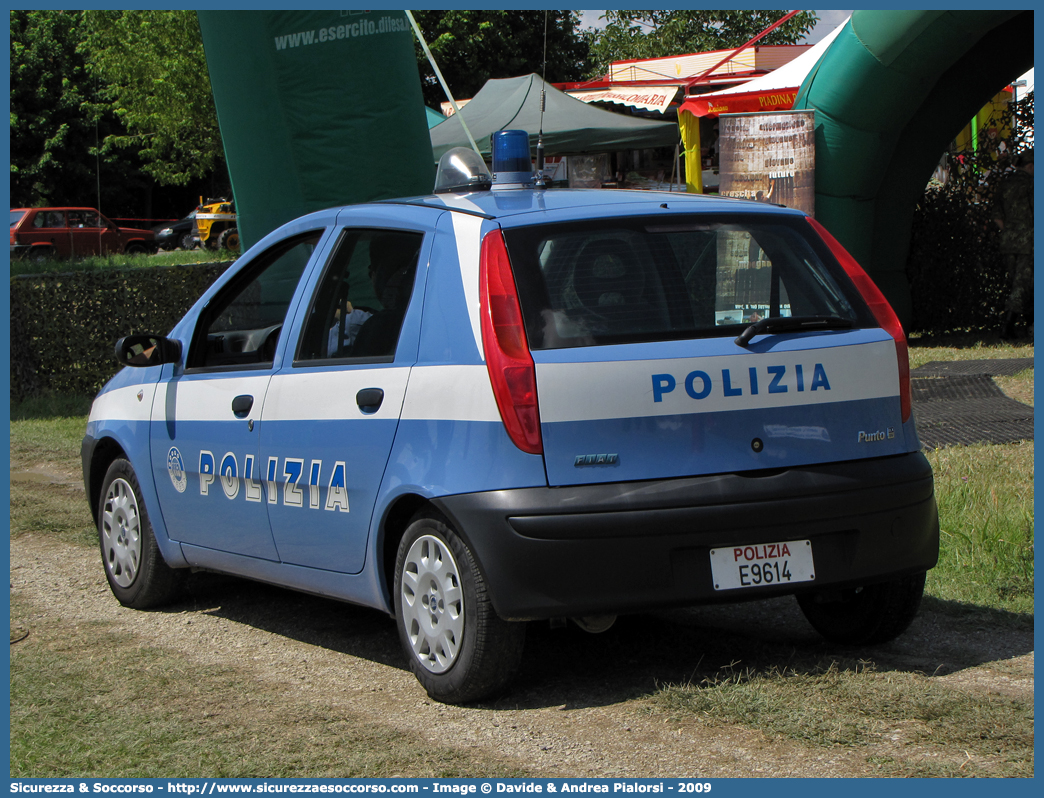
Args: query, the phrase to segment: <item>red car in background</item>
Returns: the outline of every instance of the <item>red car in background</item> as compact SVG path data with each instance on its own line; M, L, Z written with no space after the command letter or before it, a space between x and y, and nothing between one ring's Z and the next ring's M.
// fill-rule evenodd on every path
M154 231L120 227L92 208L63 207L59 208L25 208L11 209L10 230L11 257L65 258L114 253L143 253L155 251L156 247Z

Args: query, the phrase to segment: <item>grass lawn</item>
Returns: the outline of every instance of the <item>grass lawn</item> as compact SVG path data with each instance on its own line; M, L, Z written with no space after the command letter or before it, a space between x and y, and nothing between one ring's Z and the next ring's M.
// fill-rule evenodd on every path
M929 596L972 605L1032 614L1034 594L1034 441L1002 445L982 445L944 448L927 453L935 474L936 493L940 511L941 553L939 565L929 573L927 591ZM1034 358L1034 347L1027 343L986 345L956 337L928 339L913 338L910 349L911 369L932 361ZM1010 398L1032 406L1034 402L1034 368L1012 377L998 377L994 380Z
M190 251L177 250L169 251L161 251L154 254L114 254L71 259L49 259L41 261L23 260L12 260L10 267L12 276L48 273L62 273L111 269L128 269L216 262L233 262L238 255L222 250L195 249Z

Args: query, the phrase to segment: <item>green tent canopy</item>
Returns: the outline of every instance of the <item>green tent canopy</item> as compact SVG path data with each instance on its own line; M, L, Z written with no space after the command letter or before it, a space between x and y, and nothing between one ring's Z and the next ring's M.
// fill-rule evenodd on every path
M489 81L460 111L483 156L490 156L490 137L493 132L506 129L525 129L530 135L530 144L534 154L541 125L545 154L556 155L605 152L617 150L675 146L679 136L677 126L674 122L658 122L601 110L573 98L547 84L536 73L519 77ZM450 148L471 145L459 119L455 114L430 130L433 154L436 161ZM546 90L545 110L541 121L540 98L542 87Z
M447 117L431 108L426 106L425 108L427 119L427 123L429 129L439 124L447 118Z

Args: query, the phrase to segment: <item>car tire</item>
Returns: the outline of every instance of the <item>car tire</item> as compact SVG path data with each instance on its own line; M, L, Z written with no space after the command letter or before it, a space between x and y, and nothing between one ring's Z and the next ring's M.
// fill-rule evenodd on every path
M796 599L807 620L827 641L845 645L871 645L884 643L895 639L909 627L917 613L922 599L926 574L922 572L895 580L854 589L828 590L799 594Z
M233 252L239 252L240 248L240 241L237 228L232 227L222 231L219 236L217 245L219 249L226 249Z
M187 251L194 249L197 246L191 232L184 232L178 240L178 248Z
M127 460L121 458L114 461L108 469L101 488L97 523L100 549L107 580L115 597L125 606L137 609L146 609L168 603L178 595L182 586L184 572L170 568L161 556L141 495L140 487L133 468Z
M503 621L496 613L489 598L485 581L469 548L444 517L434 512L427 512L414 517L399 545L395 568L394 605L400 640L414 674L432 699L449 704L469 703L494 696L506 686L517 672L524 644L526 625L522 623Z
M50 260L55 257L54 250L48 246L38 246L31 249L28 256L30 261L36 263L41 263Z
M131 243L126 246L125 250L125 254L130 255L138 255L147 253L147 248L143 245L139 243Z

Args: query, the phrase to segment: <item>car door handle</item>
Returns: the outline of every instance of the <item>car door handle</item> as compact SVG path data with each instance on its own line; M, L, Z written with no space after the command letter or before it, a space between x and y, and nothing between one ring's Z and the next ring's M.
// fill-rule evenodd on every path
M231 405L234 415L238 418L245 418L251 409L254 399L251 395L241 395L234 398Z
M356 398L357 403L361 411L366 414L372 414L377 412L383 402L384 394L383 390L379 388L369 388L358 391Z

